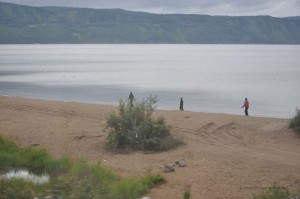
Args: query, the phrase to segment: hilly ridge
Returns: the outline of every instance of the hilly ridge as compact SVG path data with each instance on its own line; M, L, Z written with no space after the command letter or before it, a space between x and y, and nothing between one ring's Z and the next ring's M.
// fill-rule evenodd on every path
M0 43L4 44L25 43L130 43L153 43L157 44L162 43L213 44L300 44L300 17L277 18L269 16L243 16L239 17L223 16L216 16L185 14L153 14L141 12L135 12L118 9L101 9L79 8L55 7L32 7L0 2Z

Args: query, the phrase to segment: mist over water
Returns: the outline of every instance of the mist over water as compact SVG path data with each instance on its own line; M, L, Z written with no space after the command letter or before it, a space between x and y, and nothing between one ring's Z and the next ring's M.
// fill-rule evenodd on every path
M0 45L0 95L8 95L35 98L108 104L118 104L120 98L127 100L130 91L134 94L136 99L146 98L150 95L158 95L158 109L165 109L178 110L181 96L184 100L184 110L195 111L229 113L243 115L242 104L246 96L250 102L249 115L288 118L294 114L296 107L300 107L300 45L294 45L148 45L124 45Z

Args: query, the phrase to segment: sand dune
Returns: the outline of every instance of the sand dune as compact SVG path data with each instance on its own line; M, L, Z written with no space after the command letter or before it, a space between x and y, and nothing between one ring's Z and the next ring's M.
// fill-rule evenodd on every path
M75 159L80 158L95 163L99 163L114 170L121 176L141 176L151 173L159 173L167 179L168 183L152 190L149 194L153 199L180 199L185 189L190 187L193 199L252 198L252 195L277 182L293 191L300 188L300 139L288 127L288 121L283 119L238 116L234 115L173 111L163 111L157 110L154 115L157 116L162 115L173 128L174 133L182 137L186 145L180 147L175 150L159 153L149 153L135 152L124 154L110 153L102 149L107 133L105 129L105 120L107 115L111 110L117 108L112 106L55 101L37 100L1 96L0 101L0 134L11 138L21 145L26 146L32 145L47 148L51 154L57 157L68 156ZM164 164L172 163L179 158L185 158L188 166L182 168L176 167L175 173L163 173Z

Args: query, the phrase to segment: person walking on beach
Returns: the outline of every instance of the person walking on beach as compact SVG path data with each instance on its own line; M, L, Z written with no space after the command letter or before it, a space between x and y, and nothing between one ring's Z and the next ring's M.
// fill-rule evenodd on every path
M133 92L130 92L129 97L129 99L131 107L133 106L134 97L132 93Z
M183 98L181 96L180 103L180 110L183 111Z
M245 98L244 104L241 108L245 107L245 116L248 116L249 100L248 102L247 98Z

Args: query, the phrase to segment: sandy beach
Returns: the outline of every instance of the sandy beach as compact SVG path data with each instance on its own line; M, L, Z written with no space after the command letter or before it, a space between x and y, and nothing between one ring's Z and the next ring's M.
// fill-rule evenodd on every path
M182 138L186 144L174 150L160 153L151 153L135 152L120 154L108 152L103 149L104 144L107 133L105 126L106 117L111 111L117 108L113 106L70 102L27 99L15 97L0 96L0 134L13 140L21 146L34 146L47 148L52 155L56 157L67 156L74 159L83 159L93 163L98 163L113 170L122 177L133 176L142 176L152 173L159 173L167 179L167 183L151 190L148 195L155 199L181 199L184 191L190 187L193 199L199 199L252 198L253 195L270 186L275 182L287 187L292 191L300 190L300 139L288 126L288 120L282 119L243 116L243 108L240 116L236 115L179 111L180 110L166 111L157 110L154 114L155 117L162 115L173 128L173 132ZM187 162L187 166L181 168L177 167L174 173L164 173L164 165L171 163L183 157Z

